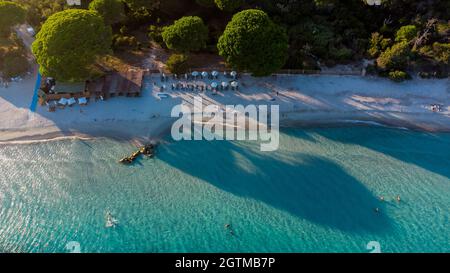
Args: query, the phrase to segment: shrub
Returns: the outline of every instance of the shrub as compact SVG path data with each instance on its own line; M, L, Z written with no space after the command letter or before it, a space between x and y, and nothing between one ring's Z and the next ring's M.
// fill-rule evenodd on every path
M398 42L409 42L417 36L417 31L418 33L416 26L412 25L406 25L408 26L403 26L397 31L395 41Z
M348 60L352 58L353 52L352 50L346 47L342 47L337 49L333 47L331 51L330 49L330 53L331 57L337 60L343 61L344 60Z
M215 0L215 2L218 8L225 11L229 11L230 12L235 10L242 6L245 2L244 0Z
M161 27L154 25L150 25L148 29L148 37L153 41L157 43L162 46L164 45L165 46L162 34L163 29Z
M396 70L394 71L389 72L388 76L389 78L390 79L397 82L401 82L405 80L410 79L410 75L403 71Z
M183 74L187 72L189 68L188 60L189 60L188 56L184 54L172 54L166 63L167 67L168 68L170 72L177 74Z
M450 62L450 43L441 43L435 42L433 45L434 58L439 62L441 62L445 64L449 64Z
M407 42L402 42L395 44L382 53L377 59L377 64L380 69L384 70L401 69L405 67L407 63L407 59L410 53L410 49Z
M123 50L129 48L137 48L138 46L138 42L136 38L132 36L119 35L115 35L113 39L113 48L116 50Z
M392 40L388 38L384 38L380 33L376 32L372 33L369 45L368 53L370 57L375 58L379 56L382 51L383 51L391 45L392 41Z

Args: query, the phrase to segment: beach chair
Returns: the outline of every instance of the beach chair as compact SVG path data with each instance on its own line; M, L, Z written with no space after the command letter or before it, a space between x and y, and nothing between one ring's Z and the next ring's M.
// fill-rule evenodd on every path
M71 98L67 100L67 104L70 108L71 107L75 104L76 104L76 102L75 98L71 97Z
M78 99L78 103L80 106L84 106L87 105L87 99L84 97L82 97Z

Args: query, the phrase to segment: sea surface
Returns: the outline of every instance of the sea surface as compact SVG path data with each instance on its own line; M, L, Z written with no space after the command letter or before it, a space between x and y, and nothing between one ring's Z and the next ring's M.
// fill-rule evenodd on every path
M29 144L0 146L0 252L67 252L72 249L88 252L370 252L368 245L379 245L380 252L450 252L450 134L438 134L372 127L343 127L339 128L287 129L282 131L279 150L275 152L260 152L257 142L195 141L175 142L168 137L158 148L156 159L143 158L130 167L117 164L117 160L136 149L132 144L105 139L86 140L66 140ZM108 211L120 222L115 228L105 228L105 216Z

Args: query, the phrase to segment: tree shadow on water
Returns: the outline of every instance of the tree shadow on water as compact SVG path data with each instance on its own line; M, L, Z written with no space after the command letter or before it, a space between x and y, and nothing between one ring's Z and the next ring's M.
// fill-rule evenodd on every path
M270 153L260 153L235 142L215 141L190 141L161 146L161 152L158 158L185 173L202 180L222 190L237 196L253 199L295 216L330 228L359 233L366 232L378 233L386 231L390 225L390 221L387 215L383 213L385 205L381 202L363 185L339 166L326 158L297 153L276 152ZM376 214L375 208L379 208L381 212Z
M450 134L446 133L438 134L386 128L368 127L358 127L340 128L339 131L335 130L327 130L325 129L318 131L321 136L339 143L359 145L374 151L387 155L403 162L410 163L434 173L450 179L450 159L449 155L450 147ZM348 130L352 130L352 134L348 134Z

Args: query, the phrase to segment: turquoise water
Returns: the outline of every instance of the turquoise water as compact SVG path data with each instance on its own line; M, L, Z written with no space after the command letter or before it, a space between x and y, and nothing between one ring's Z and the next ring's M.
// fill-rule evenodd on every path
M133 166L122 166L116 163L119 158L130 153L134 148L132 144L103 139L90 141L70 140L33 144L0 146L0 250L16 252L66 252L66 243L73 241L79 242L82 252L370 252L366 248L368 241L379 241L382 252L450 252L450 134L433 134L380 128L356 127L355 128L291 129L282 132L279 152L261 153L257 142L174 142L169 139L159 147L157 159L142 159ZM115 228L105 228L105 214L109 210L121 223ZM223 226L228 223L232 226L234 236ZM394 200L397 195L402 196L400 204ZM385 196L385 201L381 202L378 196ZM377 207L380 213L373 211Z

